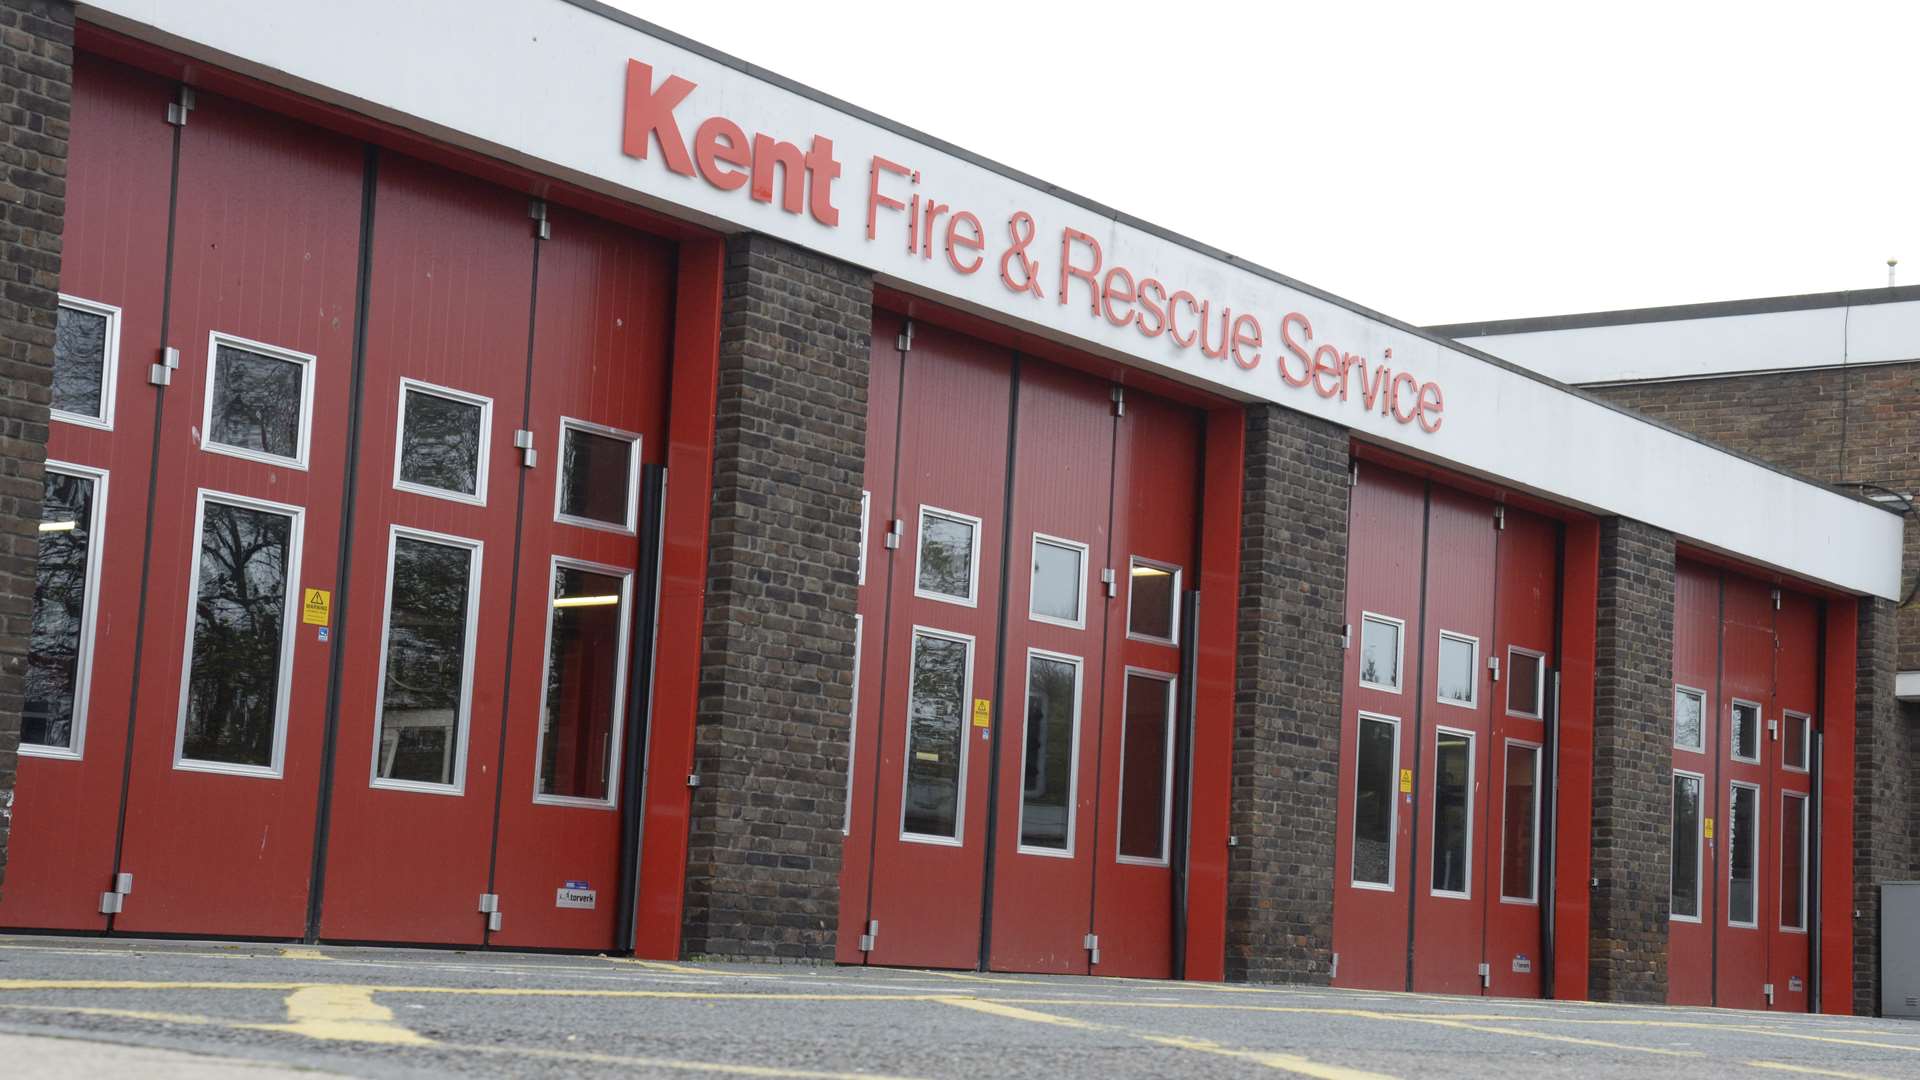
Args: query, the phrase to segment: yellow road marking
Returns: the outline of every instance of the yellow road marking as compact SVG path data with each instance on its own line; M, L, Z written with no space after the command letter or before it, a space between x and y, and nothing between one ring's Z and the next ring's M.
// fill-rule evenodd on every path
M1016 1019L1034 1023L1083 1030L1105 1031L1112 1029L1107 1025L1044 1013L995 1001L969 997L951 996L935 999L944 1004L1009 1019Z
M1746 1062L1748 1066L1754 1068L1836 1078L1843 1080L1882 1080L1882 1078L1874 1075L1808 1067L1779 1062L1754 1060Z
M401 1045L430 1045L433 1041L394 1022L394 1014L390 1009L373 1001L374 987L316 986L293 991L286 999L288 1022L281 1024L249 1024L240 1026L261 1030L285 1032L322 1040L338 1040Z
M917 973L949 979L992 984L1017 985L1058 985L1052 981L992 976L937 970L923 969Z
M728 976L777 977L772 974L709 970L673 963L629 957L609 956L601 956L596 958L606 962L637 966L647 970L690 975L713 976Z
M304 947L283 947L278 950L280 958L299 960L330 960L333 959L317 949Z

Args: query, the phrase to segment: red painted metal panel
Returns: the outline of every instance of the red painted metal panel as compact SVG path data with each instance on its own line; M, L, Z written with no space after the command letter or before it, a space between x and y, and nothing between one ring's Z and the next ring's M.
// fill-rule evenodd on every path
M1595 655L1596 650L1599 524L1595 519L1578 519L1565 524L1562 615L1560 708L1556 756L1559 782L1555 811L1554 975L1552 997L1565 1000L1586 999L1589 970L1591 833Z
M1850 1016L1853 1005L1853 906L1854 718L1858 637L1858 601L1851 598L1825 603L1824 697L1821 703L1819 851L1816 861L1819 868L1820 1012Z
M1769 587L1744 577L1722 575L1723 628L1720 707L1716 716L1721 736L1721 751L1714 755L1721 775L1714 797L1718 806L1716 838L1721 856L1715 890L1720 899L1720 916L1716 922L1715 1005L1759 1010L1767 1005L1763 990L1769 971L1771 936L1767 928L1777 924L1778 891L1767 886L1777 879L1778 792L1770 772L1778 747L1765 738L1766 723L1779 717L1774 691L1775 616ZM1732 812L1733 784L1750 784L1759 791L1754 853L1755 920L1752 926L1735 925L1740 913L1731 905L1738 828ZM1733 736L1735 703L1748 702L1759 707L1760 725L1757 741L1759 764L1738 761Z
M1715 719L1723 710L1720 692L1720 577L1718 572L1691 562L1677 563L1674 632L1673 680L1677 688L1700 693L1703 701L1703 750L1674 747L1671 769L1699 776L1702 787L1701 813L1718 821L1722 818L1715 792L1721 784L1716 755L1724 753L1724 740ZM1719 891L1709 886L1719 878L1721 841L1726 831L1718 827L1710 840L1703 821L1700 853L1698 918L1675 917L1669 921L1668 1000L1672 1004L1707 1005L1713 1002L1713 934L1723 908ZM1671 735L1674 717L1670 711L1662 720Z
M1759 885L1773 900L1775 917L1762 925L1770 937L1768 981L1774 986L1773 1010L1810 1012L1812 860L1820 848L1810 833L1813 795L1812 760L1811 731L1820 712L1819 687L1821 661L1819 601L1783 589L1775 616L1776 642L1774 657L1775 703L1765 741L1771 794L1766 807L1773 820L1767 831L1775 855ZM1789 846L1789 810L1800 824L1799 840ZM1807 733L1804 746L1796 728Z
M115 924L116 929L293 937L304 930L330 647L308 626L295 626L283 775L275 778L182 770L173 766L180 716L188 590L197 572L198 554L192 550L196 491L206 489L304 507L302 562L286 587L334 589L346 449L338 433L348 407L362 187L362 154L358 145L204 94L181 138L170 340L183 355L166 403L151 557L151 581L122 869L135 874L138 889ZM308 468L298 469L209 453L198 446L208 370L209 334L220 331L314 355L314 419Z
M1209 411L1205 423L1203 503L1198 577L1201 595L1197 649L1188 884L1186 978L1196 980L1224 979L1227 858L1227 841L1230 831L1232 724L1233 716L1245 414L1239 407Z

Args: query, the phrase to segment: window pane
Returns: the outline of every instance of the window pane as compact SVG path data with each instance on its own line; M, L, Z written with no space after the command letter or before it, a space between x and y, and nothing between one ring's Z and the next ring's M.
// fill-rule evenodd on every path
M69 413L97 418L102 416L108 321L107 316L60 306L57 314L51 408Z
M1396 725L1382 720L1362 716L1359 722L1354 827L1353 878L1354 882L1387 885L1392 884L1392 853L1396 816L1395 794L1398 765L1396 755Z
M1060 621L1078 623L1081 619L1081 606L1083 591L1083 556L1079 549L1037 540L1033 548L1032 589L1030 602L1031 614Z
M1471 704L1475 701L1475 675L1477 647L1473 641L1443 635L1439 640L1438 667L1438 697L1443 700Z
M909 703L909 738L904 820L905 832L945 838L957 838L962 754L965 748L968 643L929 635L915 635Z
M1152 676L1128 673L1126 680L1122 741L1122 770L1120 800L1120 855L1155 860L1165 858L1169 737L1172 720L1171 682Z
M1401 640L1401 627L1395 623L1363 617L1362 629L1360 678L1362 682L1397 691L1400 687Z
M1472 735L1441 730L1437 735L1437 749L1435 766L1434 829L1432 887L1435 892L1467 893L1468 885Z
M569 427L565 429L561 480L560 513L565 516L601 522L624 528L629 527L632 496L631 472L633 443L628 440Z
M1701 784L1700 778L1676 774L1673 778L1673 804L1671 850L1671 915L1697 919L1700 914L1700 847L1702 835Z
M1169 641L1176 639L1177 573L1169 569L1135 562L1130 569L1129 634Z
M1514 715L1536 717L1543 715L1544 658L1514 649L1508 649L1507 711Z
M91 647L83 634L95 485L94 480L47 470L44 475L44 493L30 643L20 735L20 743L71 749L73 745L73 724L76 711L82 650Z
M609 796L616 717L619 713L620 638L624 619L623 580L619 577L563 566L555 568L545 700L540 789L543 794L604 800Z
M405 482L471 496L478 491L483 410L480 405L410 388L405 391L400 477Z
M1751 924L1757 922L1755 882L1757 841L1758 791L1753 788L1737 785L1732 788L1732 805L1729 826L1729 922Z
M1535 850L1537 831L1537 797L1539 749L1530 746L1508 745L1505 755L1505 789L1502 888L1502 896L1528 900L1535 900ZM1536 659L1523 656L1522 660Z
M455 784L464 691L467 685L466 652L472 550L400 536L395 542L379 740L378 774L381 778L435 784Z
M204 504L182 755L191 760L271 767L276 732L293 519L288 515L208 501Z
M207 440L215 444L289 458L298 458L304 372L303 364L223 344L218 345Z
M920 591L966 600L972 600L974 524L923 510L920 525L920 541L917 586Z
M1079 668L1070 662L1036 655L1029 660L1022 812L1020 822L1022 845L1066 851L1071 849L1071 793L1074 770L1073 737L1078 718L1077 682Z
M1784 796L1781 849L1782 876L1781 911L1781 927L1793 929L1805 929L1805 858L1807 799L1804 795L1789 793Z
M1704 695L1688 690L1675 690L1674 746L1697 750L1704 749Z
M1757 706L1736 701L1732 706L1732 752L1734 757L1746 760L1757 760L1759 755L1758 744L1760 715Z
M1784 766L1799 769L1809 768L1810 718L1788 714L1783 717L1784 733Z

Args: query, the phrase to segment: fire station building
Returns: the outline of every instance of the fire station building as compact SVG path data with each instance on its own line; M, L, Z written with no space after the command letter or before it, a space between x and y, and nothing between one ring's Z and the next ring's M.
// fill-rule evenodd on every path
M1910 874L1906 750L1893 690L1903 520L1888 504L1795 476L1448 338L1403 324L584 0L331 2L323 18L294 0L0 0L0 378L4 378L0 788L11 788L0 927L41 932L452 945L1206 979L1843 1012L1876 1009L1877 882Z

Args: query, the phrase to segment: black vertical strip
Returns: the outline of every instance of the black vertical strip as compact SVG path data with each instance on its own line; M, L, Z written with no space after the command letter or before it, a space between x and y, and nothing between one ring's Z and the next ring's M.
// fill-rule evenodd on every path
M1540 844L1537 887L1540 891L1540 952L1541 998L1554 998L1555 949L1557 942L1557 871L1555 861L1558 844L1557 806L1560 771L1561 673L1564 669L1564 632L1566 580L1566 530L1564 524L1555 523L1555 586L1552 643L1552 665L1549 669L1550 685L1543 689L1550 710L1543 724L1542 775L1535 775L1542 794L1540 819L1536 824L1536 842Z
M330 654L327 693L305 939L309 944L317 941L323 909L326 859L329 844L340 707L340 691L347 634L350 572L353 547L361 427L365 403L363 397L372 267L374 217L379 165L379 148L370 144L365 147L353 351L351 361L351 384L345 436L347 455L335 584L336 602Z
M136 623L124 753L112 864L107 886L111 890L122 866L140 688L151 581L151 563L160 461L161 438L167 393L164 387L155 387L154 418L147 484L148 495L141 549L141 581ZM182 142L182 127L173 127L168 216L164 261L159 350L166 349L170 331L171 301ZM106 932L112 933L117 918L109 914Z
M621 842L615 947L631 956L635 942L635 915L640 873L646 752L651 727L666 471L662 465L643 466L639 529L640 550L635 572L642 584L636 591L631 623L630 655L620 780Z
M1722 723L1731 713L1725 698L1725 590L1724 575L1716 570L1714 577L1716 596L1716 618L1714 626L1716 645L1715 701L1716 715L1712 729L1714 737L1709 744L1710 768L1707 772L1714 790L1708 805L1717 808L1722 785L1720 743L1723 734ZM1722 817L1719 836L1714 838L1709 861L1712 871L1712 881L1706 890L1710 898L1709 911L1711 917L1710 944L1710 1005L1718 1006L1718 957L1720 938L1720 923L1718 896L1721 870L1719 856L1723 839L1731 836L1731 803L1729 799L1726 815Z
M1104 783L1104 755L1108 740L1105 735L1106 702L1104 696L1107 685L1106 669L1112 658L1112 650L1109 645L1113 606L1111 595L1103 599L1100 665L1097 685L1100 689L1099 707L1095 712L1095 758L1093 774L1093 833L1095 838L1088 904L1088 926L1090 934L1097 934L1096 915L1098 909L1100 813ZM1116 569L1114 542L1117 494L1117 462L1120 427L1124 414L1123 396L1119 408L1115 409L1110 429L1107 543L1104 569ZM1119 817L1117 802L1114 831L1117 852ZM1122 710L1125 697L1123 676Z
M1009 574L1014 510L1022 357L1016 352L1012 359L1004 484L1002 548L995 648L994 700L1003 725L1007 725L1005 645L1008 616ZM984 971L989 968L992 929L993 889L996 867L1001 752L1000 745L1008 735L1005 730L990 745L984 868L982 879L982 921L979 942L978 970ZM964 738L972 739L971 728L963 728Z
M1426 690L1425 643L1427 632L1427 609L1431 522L1431 485L1423 483L1419 623L1417 638L1415 682L1416 690L1412 711L1413 727L1413 772L1415 783L1411 805L1408 868L1408 915L1405 984L1406 991L1413 990L1419 876L1420 792L1424 786L1422 768Z
M1200 592L1189 589L1183 595L1180 625L1181 642L1179 674L1181 689L1177 701L1173 772L1174 779L1171 865L1172 913L1172 979L1181 980L1186 978L1186 934L1189 917L1187 888L1189 876L1193 729L1197 712L1197 644Z
M508 621L505 629L508 645L503 667L501 723L496 758L493 818L489 848L488 893L496 892L501 813L503 803L504 765L513 712L510 697L514 662L522 549L525 526L525 503L528 469L523 465L517 480L515 527L509 591ZM523 405L520 427L531 431L531 390L534 373L535 334L537 319L539 270L542 242L537 232L532 241L532 268L530 285L526 372L523 387ZM483 929L483 948L491 945L491 929ZM543 587L550 589L552 584L543 581ZM556 460L552 466L557 469L560 463Z

